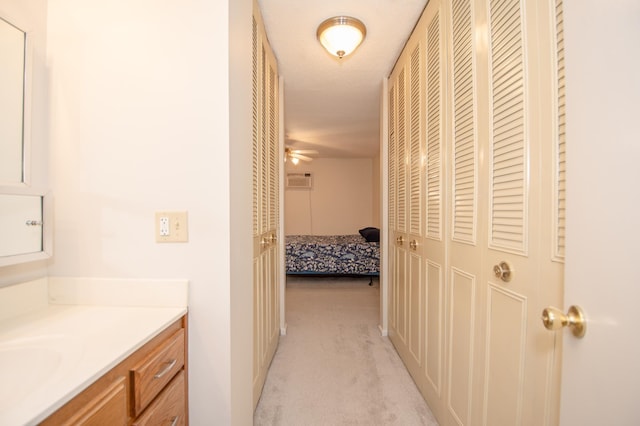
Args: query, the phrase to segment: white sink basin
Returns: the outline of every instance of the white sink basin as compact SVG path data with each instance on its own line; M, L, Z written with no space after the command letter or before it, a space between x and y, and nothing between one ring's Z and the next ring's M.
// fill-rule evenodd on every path
M78 340L62 335L47 335L43 336L36 336L0 342L0 366L2 366L3 375L0 381L0 413L19 401L40 390L48 384L58 380L71 370L82 354L82 348Z

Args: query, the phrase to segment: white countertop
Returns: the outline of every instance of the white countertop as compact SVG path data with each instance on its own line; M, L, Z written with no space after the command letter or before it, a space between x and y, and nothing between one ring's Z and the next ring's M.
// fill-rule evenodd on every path
M111 291L109 306L100 305L100 300L90 297L82 299L83 304L52 304L52 298L69 302L69 296L79 284L76 280L49 280L45 283L50 299L47 305L32 306L7 317L0 318L0 364L0 425L36 424L52 413L187 312L186 306L163 306L164 301L154 301L148 306L114 306L118 302ZM83 280L81 287L85 290L93 285L98 289L94 294L100 294L99 289L111 286L117 288L110 280ZM136 282L117 282L128 291L121 295L125 300L140 299L136 294ZM185 294L176 304L181 305L186 299L186 280L183 287ZM175 301L175 291L179 286L170 285L174 294L166 297ZM146 281L140 288L147 292L152 282ZM5 294L0 294L4 305L10 304ZM162 290L164 282L154 288L154 294Z

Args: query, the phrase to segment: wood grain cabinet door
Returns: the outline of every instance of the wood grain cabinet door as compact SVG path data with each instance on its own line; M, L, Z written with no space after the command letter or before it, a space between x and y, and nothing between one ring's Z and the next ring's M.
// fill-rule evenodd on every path
M128 421L127 406L127 402L126 381L125 377L120 376L113 383L92 399L87 402L81 410L80 410L63 425L80 425L84 426L117 425L126 425Z

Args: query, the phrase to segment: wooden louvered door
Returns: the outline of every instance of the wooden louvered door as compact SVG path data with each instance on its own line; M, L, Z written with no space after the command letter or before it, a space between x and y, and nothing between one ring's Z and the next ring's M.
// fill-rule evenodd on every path
M564 241L564 92L561 0L453 0L448 2L430 1L401 55L389 83L390 147L389 191L392 267L390 291L390 337L441 425L545 425L558 423L560 334L546 331L539 320L543 308L550 305L562 306ZM504 280L494 274L494 267L506 261L511 270L510 280Z
M441 417L445 387L445 326L446 322L445 301L447 258L446 235L446 211L447 199L446 186L447 98L446 82L448 78L446 66L446 34L444 1L430 1L423 15L425 26L421 33L421 37L425 44L425 56L424 67L425 81L423 90L425 114L423 137L424 141L424 160L425 164L423 174L425 182L424 203L424 224L425 234L423 251L425 282L425 314L424 318L425 354L425 364L423 370L425 381L423 393L431 405L435 416Z
M558 131L560 119L557 51L554 0L485 0L472 2L461 0L451 2L451 118L452 140L450 146L451 213L450 266L448 305L448 387L446 424L513 425L539 425L556 424L558 414L560 341L558 335L544 330L540 319L541 311L548 305L562 305L562 253L564 180L562 145ZM512 272L503 280L496 271L504 261Z
M414 378L419 372L422 359L422 353L420 329L422 324L421 317L421 264L419 256L415 251L415 241L421 237L416 228L416 216L420 216L421 212L414 204L420 202L421 188L419 184L420 177L416 170L416 159L419 167L420 145L419 133L413 126L419 126L421 108L419 104L420 94L418 90L412 94L411 86L419 86L420 69L406 60L406 64L391 76L393 83L390 88L390 106L395 109L391 115L394 129L390 134L390 156L393 170L389 175L394 179L393 192L395 210L389 216L392 221L390 242L393 261L393 275L390 300L392 300L390 337ZM414 56L419 63L419 44L412 39L408 43L413 46Z
M253 215L254 258L253 289L253 326L254 330L253 397L254 407L258 403L266 377L267 372L278 343L279 333L279 300L278 265L279 257L278 246L279 196L278 173L279 168L278 143L278 86L277 63L267 41L264 28L257 5L254 2L253 35Z
M407 175L406 110L406 69L402 67L396 75L392 76L389 95L390 107L390 115L389 182L390 200L389 225L390 232L389 245L391 271L390 302L390 338L398 342L397 346L405 347L407 339L407 305L408 301L407 290Z
M390 320L389 335L404 362L422 393L437 398L442 394L444 326L443 297L445 247L443 237L444 222L442 193L443 179L442 151L444 126L441 115L444 110L444 99L446 75L443 66L444 39L440 34L440 1L432 0L426 8L425 14L418 24L390 78L389 99L390 132L389 136L390 180L390 250L392 262L390 294ZM432 410L437 409L431 400Z
M484 96L486 101L486 85L479 85L473 68L481 63L475 63L474 20L472 0L453 0L449 12L449 42L450 98L450 139L447 152L450 187L448 193L450 200L450 233L447 238L450 249L446 302L447 320L446 347L446 393L444 397L444 409L439 421L444 425L463 425L482 424L472 416L472 403L477 394L473 391L478 385L476 341L482 341L482 291L478 288L486 263L485 247L486 214L483 208L486 195L481 192L478 135L485 131L478 126L477 109L480 98Z

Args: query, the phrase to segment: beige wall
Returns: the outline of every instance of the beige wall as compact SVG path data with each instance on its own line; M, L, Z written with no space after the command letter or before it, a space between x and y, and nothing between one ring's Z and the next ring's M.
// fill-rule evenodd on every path
M48 38L51 93L51 184L55 197L55 252L49 271L52 276L83 276L123 278L188 278L190 283L189 314L189 388L191 424L252 424L251 396L251 176L245 160L250 157L250 84L251 0L168 2L116 0L89 3L83 0L49 0ZM189 242L180 244L156 244L154 238L154 212L161 210L188 210Z
M285 189L285 235L301 234L322 235L357 234L359 229L373 225L373 160L366 158L348 159L318 158L308 163L302 162L296 166L287 163L286 172L311 172L313 176L313 190Z

